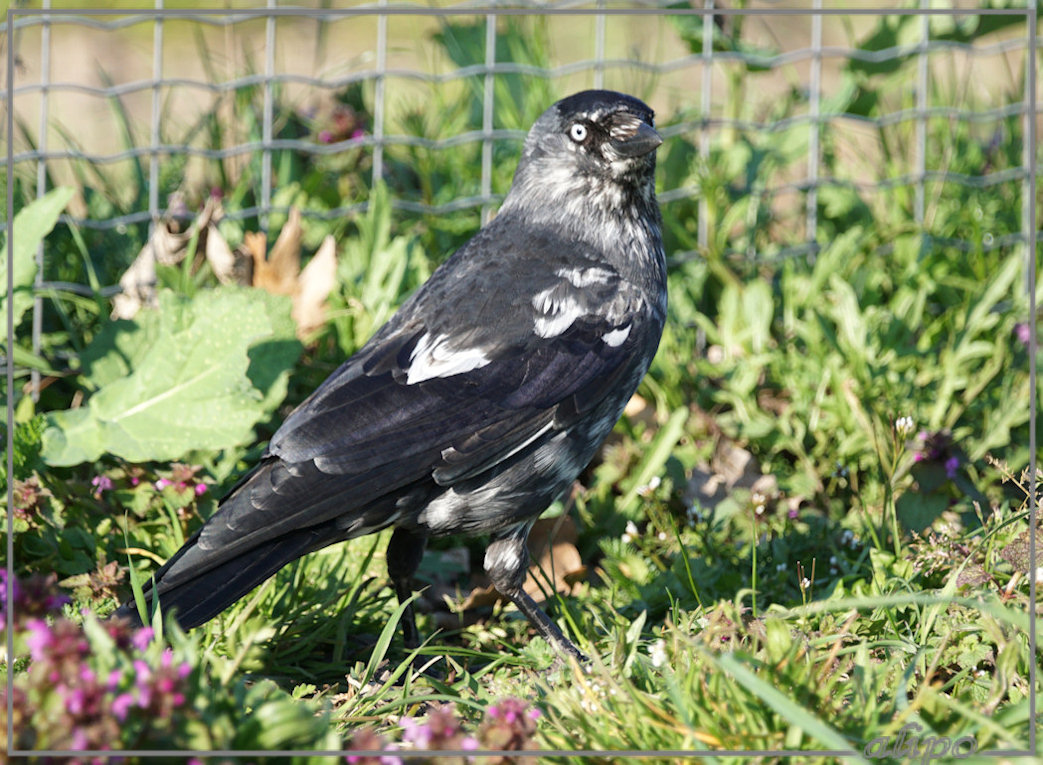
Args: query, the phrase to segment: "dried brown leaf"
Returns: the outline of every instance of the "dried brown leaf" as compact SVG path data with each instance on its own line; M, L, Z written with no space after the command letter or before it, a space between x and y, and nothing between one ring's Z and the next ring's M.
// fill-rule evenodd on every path
M298 326L297 337L303 338L323 325L325 321L325 302L336 279L337 262L336 257L336 243L332 235L328 235L323 241L318 250L301 273L294 293L292 315Z
M253 286L262 288L275 294L293 295L297 287L297 279L300 272L300 250L302 235L300 224L300 214L297 208L291 208L287 221L283 227L269 255L265 257L266 239L263 234L255 233L243 237L254 258Z
M175 265L183 261L187 254L188 247L196 231L201 231L203 237L222 214L219 201L210 197L197 219L183 232L175 219L167 218L157 222L151 237L119 281L122 292L114 297L113 318L132 319L142 307L156 307L156 264Z
M252 277L252 258L238 256L231 248L215 224L211 223L205 230L205 256L215 276L221 284L238 284L247 285L251 283ZM243 264L248 264L250 268L243 268Z

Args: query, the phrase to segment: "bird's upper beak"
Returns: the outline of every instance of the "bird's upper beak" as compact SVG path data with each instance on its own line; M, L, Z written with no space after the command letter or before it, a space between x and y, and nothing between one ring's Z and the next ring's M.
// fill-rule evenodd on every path
M630 158L642 156L657 149L664 141L655 129L641 121L635 130L628 136L610 140L610 144L613 150L621 156Z

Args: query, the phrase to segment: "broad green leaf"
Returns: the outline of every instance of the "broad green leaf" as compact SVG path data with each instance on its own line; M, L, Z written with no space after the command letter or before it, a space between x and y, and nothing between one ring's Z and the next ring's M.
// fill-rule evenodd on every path
M127 340L127 375L114 376L118 365L102 353L97 359L100 387L83 408L48 414L49 427L44 434L43 458L51 465L70 465L93 460L107 452L131 461L178 459L193 449L222 449L250 441L254 425L267 413L260 393L250 382L248 349L257 341L273 335L265 304L249 291L217 290L201 292L191 300L166 292L160 293L158 313L142 319L143 329ZM119 350L119 341L107 336L105 340Z
M159 311L143 311L134 320L120 319L110 321L103 325L91 343L80 356L82 383L94 391L128 375L140 364L142 358L157 339L161 320Z
M261 339L249 348L248 354L250 362L246 375L252 384L263 396L263 407L266 412L273 412L286 396L290 372L304 348L296 337L297 326L291 316L292 302L288 296L276 295L266 291L243 288L244 292L252 296L264 309L272 327L272 334Z
M3 286L0 296L0 315L6 316L7 306L6 299L8 271L9 266L13 277L13 300L14 322L16 327L25 313L32 305L33 299L32 290L37 271L35 254L40 243L52 231L60 215L74 194L74 189L67 187L58 187L22 209L15 216L12 228L13 235L5 242L2 262L0 266L0 282ZM14 240L13 254L9 246L10 239Z

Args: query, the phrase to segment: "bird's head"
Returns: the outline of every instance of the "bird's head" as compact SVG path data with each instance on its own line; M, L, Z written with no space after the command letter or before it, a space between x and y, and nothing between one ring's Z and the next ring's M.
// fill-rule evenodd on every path
M539 117L528 134L511 190L505 202L505 209L513 205L556 205L561 212L588 210L594 204L607 214L625 213L636 204L641 207L654 204L655 151L663 141L654 128L654 113L646 104L634 97L613 91L591 90L578 93L556 102Z

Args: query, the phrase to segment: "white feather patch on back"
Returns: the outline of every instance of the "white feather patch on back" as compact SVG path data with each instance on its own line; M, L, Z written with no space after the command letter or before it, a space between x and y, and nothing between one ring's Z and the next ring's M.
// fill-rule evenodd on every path
M630 333L632 325L628 325L612 330L602 335L602 340L611 347L618 347L626 340Z
M481 348L464 348L456 350L449 347L448 336L443 335L433 338L428 332L419 340L410 357L410 364L407 370L407 385L438 377L447 377L466 372L485 366L492 361Z
M604 268L594 267L584 269L573 269L565 268L559 269L556 273L558 276L566 279L577 288L581 289L596 284L607 284L614 273Z
M539 314L534 318L534 333L541 337L548 338L557 336L569 328L585 311L572 295L566 294L559 296L554 294L559 291L559 285L555 285L538 293L533 297L532 304Z

